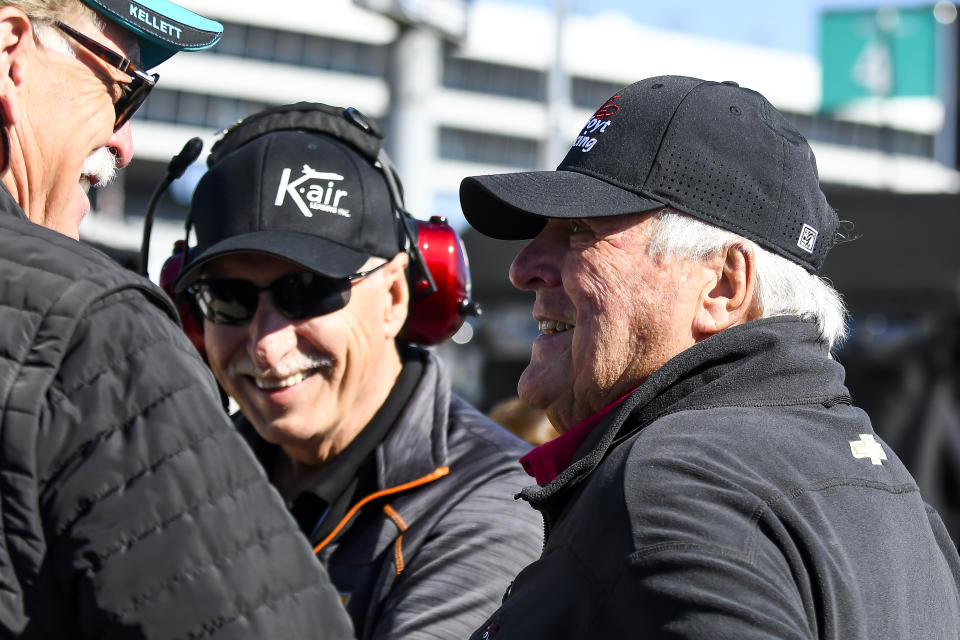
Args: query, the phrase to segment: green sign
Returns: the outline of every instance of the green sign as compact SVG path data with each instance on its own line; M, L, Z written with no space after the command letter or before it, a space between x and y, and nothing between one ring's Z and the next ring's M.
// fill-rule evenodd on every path
M855 99L869 97L938 96L938 38L946 37L946 29L935 17L933 6L846 11L826 11L821 16L822 107L828 111Z

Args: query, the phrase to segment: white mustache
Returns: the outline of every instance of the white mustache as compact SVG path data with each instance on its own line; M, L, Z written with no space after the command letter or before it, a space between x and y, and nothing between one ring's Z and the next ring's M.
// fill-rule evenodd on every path
M117 171L116 156L106 147L100 147L89 154L82 164L81 173L84 177L92 177L96 179L96 186L104 186L108 184L115 178Z
M249 357L238 358L230 362L227 368L228 376L246 375L258 379L285 379L299 373L317 370L331 370L334 364L332 358L319 354L306 354L298 352L284 360L277 366L264 369L259 368Z

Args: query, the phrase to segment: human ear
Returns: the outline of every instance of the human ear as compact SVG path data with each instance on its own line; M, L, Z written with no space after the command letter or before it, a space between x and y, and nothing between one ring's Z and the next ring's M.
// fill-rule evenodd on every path
M735 243L728 246L712 261L708 263L713 276L705 287L700 298L694 319L693 329L695 338L699 341L733 326L741 324L756 318L754 299L755 295L756 266L753 248L743 243Z
M19 121L19 90L24 81L24 71L22 56L33 44L31 21L22 11L11 6L2 6L0 10L0 107L4 130Z
M389 278L388 301L384 311L385 330L389 339L397 338L407 319L409 300L410 294L405 271L409 258L406 253L401 252L391 260L389 265L384 268L387 272L383 275Z

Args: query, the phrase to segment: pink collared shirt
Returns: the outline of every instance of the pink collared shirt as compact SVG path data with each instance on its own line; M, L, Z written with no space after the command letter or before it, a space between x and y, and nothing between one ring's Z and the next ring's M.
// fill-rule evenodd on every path
M601 420L605 416L631 394L631 391L559 436L531 450L519 460L525 472L536 480L538 484L543 485L547 484L557 477L562 471L570 465L579 447Z

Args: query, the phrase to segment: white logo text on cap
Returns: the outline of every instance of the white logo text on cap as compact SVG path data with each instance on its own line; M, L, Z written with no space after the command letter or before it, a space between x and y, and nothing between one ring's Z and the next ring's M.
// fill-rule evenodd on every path
M171 35L178 39L181 39L181 28L173 24L167 22L161 19L133 3L129 3L129 14L137 20L158 30L162 33Z
M288 194L304 216L313 217L313 210L318 210L346 217L351 217L350 210L339 206L342 199L349 195L347 190L336 188L335 182L343 180L344 176L336 173L315 171L310 166L305 164L302 169L302 176L296 180L290 182L291 168L283 168L274 206L282 206ZM327 181L325 186L318 184L303 185L310 180Z

